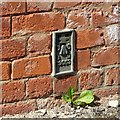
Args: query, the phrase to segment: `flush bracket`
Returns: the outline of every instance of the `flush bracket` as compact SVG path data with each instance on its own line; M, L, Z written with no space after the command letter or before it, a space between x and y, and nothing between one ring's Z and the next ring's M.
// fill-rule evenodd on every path
M74 48L75 50L74 43L74 38L75 40L74 34L74 30L68 29L65 30L52 32L52 51L51 56L52 54L52 74L50 75L55 76L61 75L68 74L75 72L74 71Z

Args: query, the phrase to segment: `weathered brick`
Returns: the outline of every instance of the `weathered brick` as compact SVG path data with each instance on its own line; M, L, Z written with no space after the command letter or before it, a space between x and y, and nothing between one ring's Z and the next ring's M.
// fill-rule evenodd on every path
M12 102L16 101L21 100L24 98L24 93L25 95L24 90L24 83L20 81L16 81L18 82L14 82L4 83L2 85L2 101L5 102Z
M67 91L70 87L74 87L75 90L77 90L77 77L75 76L67 76L65 77L66 76L59 78L55 80L54 81L53 90L54 94L59 95L63 93L67 92Z
M2 117L2 110L3 106L4 105L0 104L0 117Z
M37 52L37 54L41 54L50 53L51 47L51 38L50 34L42 33L38 33L36 34L35 34L29 38L28 43L28 51L34 53L32 52Z
M1 89L0 94L0 103L2 103L2 84L1 86L2 82L0 85L0 91Z
M111 14L108 16L108 20L107 20L109 24L112 24L120 22L119 12L118 11L118 15Z
M110 25L105 28L105 41L107 45L119 45L120 44L119 39L120 41L120 32L119 34L120 29L120 25L116 24L112 24L114 25Z
M33 78L28 80L26 84L27 97L32 98L44 97L50 95L52 92L52 79L48 77L44 77L42 78Z
M77 67L78 71L80 68L88 68L90 65L90 51L88 50L79 50L77 53L77 62L78 60Z
M14 34L22 32L24 33L29 32L46 31L50 31L54 30L63 29L64 27L64 25L65 23L63 14L59 13L56 13L53 12L49 13L38 13L34 14L26 15L17 16L13 17L12 22L13 29L12 30L12 34Z
M105 15L104 17L101 11L98 12L93 12L92 14L92 18L91 22L92 26L102 26L108 23L107 22Z
M107 12L105 13L107 14L112 12L112 9L113 5L112 7L113 3L111 2L109 2L106 4L103 3L103 12Z
M82 72L80 74L80 79L79 77L80 85L80 89L84 90L85 89L92 89L98 87L100 87L101 86L103 81L102 80L102 71L96 70L96 71Z
M68 16L67 23L67 27L71 28L75 28L79 27L80 29L80 27L84 27L88 25L89 21L88 23L87 16L86 18L82 12L77 10L78 11L71 11Z
M119 52L117 47L112 47L108 48L105 48L101 49L98 51L94 53L93 57L92 66L102 66L106 65L115 64L119 62L118 59L119 61L118 56L119 58L118 54Z
M106 75L105 73L105 85L119 85L120 83L120 68L107 68L105 71Z
M4 17L0 18L0 25L1 29L0 34L0 39L4 37L9 37L10 35L10 17Z
M0 80L9 80L10 78L11 67L11 63L9 62L0 62L0 74L1 72L0 76Z
M94 95L100 98L103 97L107 97L111 95L120 94L120 88L119 87L111 88L113 87L109 88L103 88L94 90Z
M51 71L50 61L50 57L47 55L45 56L43 56L31 58L25 58L13 61L12 66L12 79L21 78L33 76L38 75L45 74L49 74Z
M27 100L29 101L24 101L10 104L6 104L2 105L2 115L4 115L11 114L9 115L20 114L27 113L31 111L35 111L37 107L36 108L36 104L35 100Z
M77 31L77 47L78 49L91 47L104 44L104 41L102 35L101 37L102 31L92 30L84 30L82 31Z
M92 26L97 27L105 26L111 24L120 22L120 18L118 15L110 14L106 15L108 16L102 15L104 14L100 11L98 12L93 12L91 16L92 16L91 23Z
M1 54L0 59L4 59L17 58L21 57L25 55L25 48L26 42L26 38L18 38L14 40L8 40L10 39L5 40L1 40L0 43L1 47L0 45Z
M25 2L2 2L2 4L0 5L2 12L1 10L0 15L5 15L12 14L21 13L25 12Z
M65 8L72 7L78 4L80 2L58 2L60 1L54 3L54 8L59 8L57 9Z
M43 11L47 11L51 10L51 8L52 2L27 2L27 12L34 12Z

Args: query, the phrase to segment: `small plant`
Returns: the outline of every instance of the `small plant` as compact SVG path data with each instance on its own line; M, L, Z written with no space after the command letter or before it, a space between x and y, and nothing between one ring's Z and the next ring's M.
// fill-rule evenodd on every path
M78 95L80 96L75 99L75 97L74 88L72 87L70 87L65 95L62 96L62 99L67 102L71 103L71 105L76 105L74 106L82 105L83 107L83 105L92 103L94 101L94 97L92 91L90 90L86 90L82 91L80 95Z

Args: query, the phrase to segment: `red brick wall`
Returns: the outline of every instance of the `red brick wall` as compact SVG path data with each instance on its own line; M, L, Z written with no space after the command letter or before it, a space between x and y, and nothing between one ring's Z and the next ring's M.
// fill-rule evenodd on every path
M119 65L120 61L119 57L120 43L118 42L120 39L120 34L117 32L120 31L120 11L118 12L119 3L86 3L76 2L72 3L56 2L41 2L43 3L37 2L28 3L24 2L7 2L1 4L0 23L2 30L0 36L0 84L2 92L1 91L0 107L2 107L2 114L12 114L28 112L37 109L36 98L43 98L47 97L51 95L59 95L67 91L70 86L72 86L78 91L85 89L92 89L95 95L99 97L107 96L117 94L119 90L120 81L119 74L120 70ZM56 78L51 77L52 62L51 59L51 31L62 30L66 28L74 29L76 33L76 37L75 60L75 75L63 76Z

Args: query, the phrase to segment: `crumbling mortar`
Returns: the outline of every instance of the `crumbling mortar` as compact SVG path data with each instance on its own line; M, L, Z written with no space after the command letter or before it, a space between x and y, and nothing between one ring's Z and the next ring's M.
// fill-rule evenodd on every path
M20 78L16 78L12 80L21 80L25 79L29 78L27 79L37 78L50 77L50 74L44 74L40 75L36 75L27 77Z

